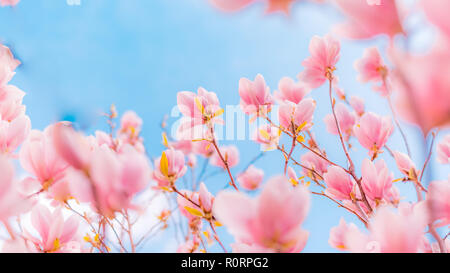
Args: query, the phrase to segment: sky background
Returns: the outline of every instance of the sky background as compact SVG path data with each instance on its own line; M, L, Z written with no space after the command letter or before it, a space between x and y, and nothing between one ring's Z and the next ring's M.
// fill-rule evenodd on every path
M276 90L279 80L284 76L294 77L302 70L301 61L309 55L308 44L313 35L323 35L329 32L332 25L343 19L333 6L304 3L295 4L290 17L280 14L265 16L263 5L256 5L235 14L223 14L204 0L82 0L79 6L68 5L66 0L23 0L15 8L0 8L0 42L6 44L23 63L12 82L27 93L24 101L34 129L41 129L58 120L69 120L75 122L79 128L91 133L98 129L106 129L105 119L99 114L108 110L113 102L121 113L132 108L144 119L143 135L148 153L156 158L162 152L160 123L165 114L170 114L176 102L176 93L183 90L195 91L200 86L217 93L223 107L239 103L238 82L241 77L253 78L261 72L272 90ZM353 64L367 46L378 46L383 51L386 44L386 37L364 41L342 41L341 59L337 71L341 85L349 95L358 95L366 99L366 110L386 115L390 113L387 102L371 91L370 85L358 84ZM348 221L357 222L357 219L327 200L314 197L309 215L303 227L311 232L305 252L325 252L334 251L327 243L330 228L337 225L342 216ZM327 89L323 86L310 94L318 103L314 121L317 140L326 150L331 159L345 165L344 156L337 138L326 133L322 118L330 112ZM266 178L283 172L283 156L277 152L271 152L255 164L266 171ZM411 145L414 159L421 167L424 159L423 138L415 127L403 123ZM259 151L259 146L248 140L233 142L240 150L242 163L232 171L237 174ZM173 232L169 230L147 247L146 251L174 251L176 247L173 238ZM449 169L438 165L433 157L427 176L427 182L431 179L446 179ZM432 35L432 31L415 31L412 43L414 48L421 50ZM213 193L226 184L226 175L217 175L205 182ZM358 169L366 153L353 139L355 147L352 151ZM389 141L389 147L406 152L397 130ZM398 185L406 200L414 200L413 186L409 185ZM232 243L231 237L221 228L225 244ZM383 157L392 167L394 163L387 153ZM420 20L411 20L411 25L416 27L420 24ZM303 151L298 151L295 155L297 160ZM396 178L401 176L393 168ZM169 122L176 121L174 116Z

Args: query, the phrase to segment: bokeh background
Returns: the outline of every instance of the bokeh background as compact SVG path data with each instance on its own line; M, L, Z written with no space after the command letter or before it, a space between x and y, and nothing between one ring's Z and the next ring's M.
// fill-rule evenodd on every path
M261 73L273 91L283 76L295 77L302 69L301 61L309 55L308 46L311 36L327 34L333 25L343 19L333 6L303 2L294 5L290 17L282 14L264 15L264 6L256 4L236 14L224 14L204 0L80 0L80 5L71 5L65 0L23 0L15 8L0 8L0 42L7 45L22 62L12 83L28 93L24 101L34 129L44 129L47 125L60 120L73 121L79 129L91 133L98 129L106 129L106 123L102 115L113 102L120 112L131 109L137 112L144 120L143 135L149 155L156 157L162 152L160 123L165 114L170 114L176 104L176 93L183 90L196 91L199 85L217 93L223 107L239 103L238 82L241 77L254 78L257 73ZM353 64L367 46L379 46L383 52L388 41L384 37L366 41L342 41L342 56L337 71L341 85L349 95L357 95L365 98L367 110L383 114L390 114L387 102L371 91L370 85L358 84ZM353 222L358 220L327 200L314 197L311 210L303 227L311 232L305 252L335 252L327 243L330 228L338 224L341 217ZM319 102L315 116L315 131L318 142L324 147L331 158L341 163L345 162L338 138L327 134L322 120L330 111L326 87L312 91L311 96ZM422 22L422 14L408 20L408 27L415 30L408 44L414 50L425 50L434 36L433 30ZM412 148L414 161L421 167L425 156L424 139L416 127L403 123ZM283 156L275 150L259 160L256 166L264 169L267 177L281 173L283 168ZM144 251L176 251L177 243L173 230L169 229L151 242ZM235 175L260 151L259 146L251 142L247 140L233 141L241 151L241 163L234 171ZM439 166L433 157L426 176L427 183L433 179L445 179L449 172L448 167ZM205 181L212 192L220 190L226 182L226 175L216 175ZM366 153L353 139L355 146L351 153L359 167ZM405 151L397 130L389 142L389 147ZM413 187L409 185L398 185L406 201L414 199ZM227 245L232 239L222 227L220 233ZM387 153L383 157L392 167L394 163ZM172 117L168 123L174 122L177 117ZM401 176L394 168L396 178ZM295 153L297 159L303 151ZM438 140L444 135L441 131Z

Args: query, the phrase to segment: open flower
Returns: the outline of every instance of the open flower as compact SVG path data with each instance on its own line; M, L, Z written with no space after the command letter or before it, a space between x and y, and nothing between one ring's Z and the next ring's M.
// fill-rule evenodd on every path
M249 245L253 245L272 250L275 252L300 252L305 246L308 236L308 232L302 229L301 226L306 216L309 209L310 198L308 190L304 186L292 187L285 176L279 176L269 180L265 186L260 196L255 199L251 199L243 193L227 191L219 193L216 198L214 204L213 211L220 222L224 224L237 241Z
M362 167L362 180L361 184L366 195L372 200L376 202L381 202L388 194L393 182L393 174L389 170L384 160L381 159L374 163L367 158L363 160Z
M241 98L240 104L243 112L250 115L254 114L257 116L264 115L270 112L274 101L270 93L270 88L266 84L264 79L262 75L258 74L253 81L246 78L241 78L239 82L239 94Z
M339 200L351 200L353 195L355 195L354 190L355 182L342 168L335 166L330 166L327 171L323 176L325 182L327 186L326 193L332 197Z
M381 83L381 85L374 88L375 91L379 91L382 96L387 96L389 91L386 85L388 85L388 80L387 76L389 71L387 67L384 63L378 50L376 47L372 47L365 50L362 59L355 61L355 68L359 73L358 80L365 83L368 82Z
M228 145L230 146L223 146L219 147L219 151L220 150L224 160L226 161L229 168L233 168L239 164L239 151L236 146L232 145ZM210 164L214 166L220 167L224 169L226 168L225 164L216 151L212 156L210 160Z
M381 148L383 148L392 133L394 128L390 117L382 117L370 112L368 112L363 115L359 121L359 124L355 125L353 130L356 137L361 145L368 150L370 155L374 157L378 154Z
M311 56L303 61L302 64L306 69L298 75L299 79L311 88L318 88L328 80L333 80L333 73L336 69L336 65L340 57L340 43L332 38L329 34L322 38L318 36L314 36L311 40L309 47L309 49Z
M268 124L262 124L253 134L253 139L257 142L261 144L262 148L262 150L267 151L276 149L282 132L277 128Z
M274 96L278 101L282 102L286 100L291 102L297 104L310 92L310 89L304 84L300 82L297 83L289 77L285 77L280 80L278 87L278 91L275 91Z
M303 169L303 174L307 176L316 181L319 180L323 180L318 178L316 174L316 173L323 177L323 174L327 171L330 164L329 162L311 151L308 151L308 152L302 155L300 159L301 163L306 167L312 170L305 169ZM314 170L314 172L310 171Z
M185 164L184 154L180 151L172 149L168 149L162 153L162 156L155 160L154 164L155 168L153 172L153 177L158 183L159 187L168 187L172 186L175 182L185 174L187 170L187 166Z
M279 119L280 125L287 129L291 132L295 132L297 133L302 130L306 130L310 128L313 124L313 116L316 105L316 103L312 98L303 99L299 104L295 104L289 101L284 101L286 102L280 104L278 115Z
M28 116L22 114L18 117L10 122L2 120L0 120L0 154L12 154L22 143L26 138L31 129L31 122Z
M349 110L347 106L342 103L338 103L335 108L336 117L341 131L346 141L347 141L353 133L353 126L355 125L356 119L355 115ZM334 117L331 113L324 118L326 126L327 131L332 134L338 135L338 129L336 126L336 122Z

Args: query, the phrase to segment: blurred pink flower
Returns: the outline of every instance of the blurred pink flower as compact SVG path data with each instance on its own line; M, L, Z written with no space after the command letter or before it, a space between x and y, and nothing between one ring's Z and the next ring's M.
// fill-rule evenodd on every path
M309 47L309 49L311 56L304 60L302 64L306 69L298 75L299 79L311 88L317 88L324 84L328 79L332 79L332 74L336 69L336 65L340 57L340 43L329 35L324 37L314 36L311 40Z
M31 129L31 122L28 116L22 114L10 122L2 120L0 120L0 154L12 154L22 143L28 135Z
M377 154L381 148L383 148L394 129L390 116L381 117L376 114L370 112L366 112L359 120L359 124L355 125L353 130L356 137L361 145L369 151L369 155L373 156Z
M286 101L280 104L278 114L280 125L282 126L291 132L297 131L299 127L303 130L309 129L313 124L313 116L316 105L316 103L312 98L307 98L302 100L299 104L295 104L289 101Z
M342 103L338 103L335 108L336 115L337 121L338 119L340 129L346 141L347 141L353 133L353 126L355 125L356 119L355 114L349 110L347 106ZM338 130L336 126L336 122L334 117L331 113L324 117L324 122L326 126L327 131L331 134L338 135Z
M346 250L348 249L347 244L347 235L353 231L357 231L357 227L353 223L347 224L343 218L341 218L338 226L331 228L328 242L330 246L339 250Z
M253 138L256 142L261 144L262 146L262 150L267 151L272 150L277 148L281 134L281 130L269 124L262 124L253 134Z
M390 0L380 0L374 6L374 2L368 3L368 0L334 0L340 10L348 17L348 21L343 24L338 26L336 30L338 33L344 36L355 39L364 39L373 37L380 34L385 34L391 37L395 36L397 34L403 33L403 29L399 12L396 1Z
M443 139L437 146L437 156L438 162L442 163L443 164L450 164L450 133L443 138Z
M240 102L241 107L244 113L249 114L249 115L254 114L258 116L267 114L271 111L272 105L274 101L270 93L270 88L266 84L264 79L262 75L258 74L253 81L246 78L241 78L239 82L239 94L241 99Z
M373 47L365 49L363 57L355 62L355 68L359 73L358 80L364 83L370 82L375 83L381 83L381 86L375 86L373 89L378 92L383 96L387 96L389 91L387 84L389 87L389 82L388 75L389 71L387 67L384 63L378 50L376 47Z
M21 103L26 93L14 86L10 85L5 85L7 86L0 87L0 119L11 122L13 120L23 114L25 114L26 107Z
M446 225L450 224L450 175L446 181L435 181L430 183L427 196L427 202L430 213L431 219L432 221L441 220L440 226Z
M230 146L223 146L219 147L219 148L224 159L227 163L229 168L232 168L238 165L239 163L240 158L239 151L236 146L232 145L228 145ZM220 167L225 169L226 167L224 163L221 159L217 152L215 152L212 156L210 160L210 164L214 166Z
M239 175L238 174L237 180L239 183L241 187L247 190L253 190L258 189L263 180L264 176L264 171L261 169L257 168L253 165L250 165L244 172Z
M308 152L302 155L300 159L301 163L305 166L313 170L323 177L323 174L328 171L329 162L324 159L320 157L316 154L310 151L308 151ZM315 174L310 172L309 170L303 169L303 174L309 177L315 177Z
M306 187L300 186L293 188L286 177L279 176L269 180L265 186L260 196L255 199L251 199L243 193L226 191L219 193L215 200L213 211L219 221L225 225L238 242L259 247L271 249L275 252L300 252L305 246L308 236L308 232L302 229L301 226L309 210L310 199L310 195Z
M180 151L172 149L168 149L162 153L162 156L155 160L154 165L153 177L158 183L159 187L169 187L185 174L187 170L187 166L185 165L185 161L184 154Z
M394 151L394 158L396 162L398 168L406 177L414 179L415 178L410 176L415 176L416 179L420 174L420 171L417 170L414 163L407 154L402 153L397 151Z
M26 211L30 208L32 204L30 199L26 198L22 193L18 183L14 179L14 168L11 162L4 156L0 156L0 218L0 222L7 221L9 217L15 216Z
M358 116L362 116L365 112L365 104L363 99L357 96L352 96L349 102L351 106L355 111L358 115Z
M354 190L355 182L342 168L335 166L330 166L327 172L323 175L327 188L325 191L328 195L336 199L341 200L352 200L352 193L354 196Z
M279 101L282 102L286 100L296 104L297 104L311 91L305 85L299 82L297 83L289 77L285 77L280 80L278 87L278 91L274 91L274 98Z
M450 19L446 11L450 10L450 2L446 0L420 0L420 4L424 11L428 19L434 24L450 39Z
M1 44L0 45L0 87L1 87L5 85L11 80L15 73L14 70L20 65L20 61L16 60L13 56L9 48ZM4 1L6 0L1 0L0 2L0 6L3 6L7 4L11 4L12 2Z
M20 0L0 0L0 6L14 6L18 4Z
M363 160L362 167L362 179L361 183L366 196L372 200L376 202L381 202L385 198L389 191L392 186L393 180L393 174L389 170L384 160L382 158L374 163L367 158Z

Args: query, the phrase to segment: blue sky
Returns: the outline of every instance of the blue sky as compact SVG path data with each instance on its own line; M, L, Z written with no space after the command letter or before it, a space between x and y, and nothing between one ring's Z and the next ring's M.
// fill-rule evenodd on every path
M331 6L302 3L294 6L291 17L277 15L263 16L263 6L256 5L236 14L224 14L213 8L204 0L81 0L80 6L70 6L63 0L22 0L17 7L0 9L0 41L10 47L23 63L12 82L28 93L25 102L34 128L41 129L53 122L64 119L76 122L79 127L91 132L106 125L100 113L114 103L120 112L131 109L137 112L144 120L143 134L149 154L156 157L161 152L159 124L165 114L169 114L176 102L176 93L182 90L196 91L199 85L217 93L222 105L235 105L239 103L238 82L241 77L253 78L260 72L271 88L276 89L279 79L285 76L295 77L302 69L301 61L308 56L308 45L312 35L325 35L341 17ZM385 114L390 113L386 102L364 85L357 82L352 62L361 57L365 47L378 45L382 51L387 41L382 37L364 42L342 41L342 57L337 70L342 86L348 94L364 97L369 111ZM329 201L314 197L311 211L303 227L311 232L305 252L335 251L327 244L329 228L338 224L342 214L347 221L358 221ZM311 96L319 102L315 115L315 130L318 142L322 144L331 158L341 163L345 163L338 139L327 134L322 120L330 111L326 87L312 91ZM282 173L282 155L273 151L256 165L264 169L267 177ZM404 125L411 143L414 158L422 165L423 159L422 141L417 129L409 125ZM236 143L241 153L241 170L259 151L259 147L247 140ZM433 160L431 167L434 171L434 178L445 179L449 169L442 168ZM225 176L217 176L206 183L214 192L222 187ZM399 133L395 132L388 145L404 152ZM358 167L366 152L357 144L352 152ZM411 185L400 185L403 195L414 199ZM384 155L387 164L394 164L388 155ZM232 241L222 231L228 244ZM155 246L147 251L158 251ZM303 151L294 154L298 158ZM168 232L163 236L173 236Z

